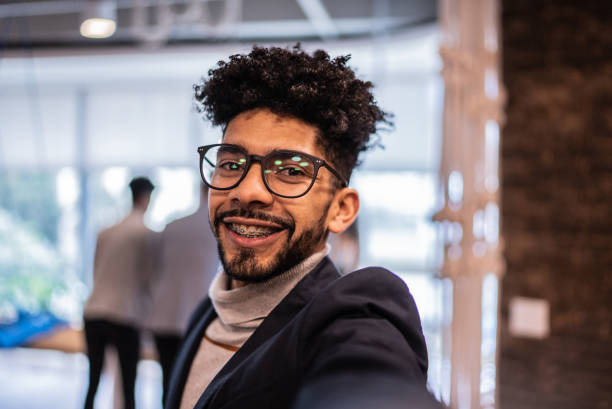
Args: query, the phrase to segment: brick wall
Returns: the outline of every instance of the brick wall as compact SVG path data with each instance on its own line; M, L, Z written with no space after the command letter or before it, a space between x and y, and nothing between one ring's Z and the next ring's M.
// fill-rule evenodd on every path
M506 244L507 273L502 282L499 387L501 409L569 409L612 408L612 0L552 1L502 0L503 67L504 82L508 92L507 117L502 140L502 221ZM520 339L508 334L508 303L516 295L548 300L551 310L551 335L543 340Z

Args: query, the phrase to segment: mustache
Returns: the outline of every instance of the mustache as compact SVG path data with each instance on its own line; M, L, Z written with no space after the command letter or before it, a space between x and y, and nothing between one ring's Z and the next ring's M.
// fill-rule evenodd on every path
M234 209L218 213L214 219L215 230L217 230L219 225L225 217L241 217L260 220L274 223L291 232L295 231L295 222L291 219L286 219L271 215L263 212L239 208L241 209Z

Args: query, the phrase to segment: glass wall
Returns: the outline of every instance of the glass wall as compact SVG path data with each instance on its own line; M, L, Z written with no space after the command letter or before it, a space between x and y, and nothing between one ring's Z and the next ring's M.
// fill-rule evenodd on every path
M162 230L166 223L197 208L199 179L196 146L220 139L219 130L211 128L197 116L192 106L192 85L219 60L235 53L249 51L248 45L221 45L151 54L147 53L5 59L0 66L0 318L6 320L18 309L48 309L71 320L80 320L81 306L91 284L93 248L98 230L120 220L130 208L130 197L126 186L132 176L148 175L157 186L146 221L153 230ZM302 44L308 51L322 47L334 55L350 53L359 77L373 81L375 95L382 108L394 114L395 130L381 133L383 148L364 154L362 166L356 171L350 184L359 191L362 200L358 226L360 248L357 265L381 265L395 272L409 284L422 316L432 359L430 378L434 384L439 381L440 368L435 360L440 347L441 285L433 275L437 258L432 222L439 149L439 121L442 97L435 27L397 35L375 40Z

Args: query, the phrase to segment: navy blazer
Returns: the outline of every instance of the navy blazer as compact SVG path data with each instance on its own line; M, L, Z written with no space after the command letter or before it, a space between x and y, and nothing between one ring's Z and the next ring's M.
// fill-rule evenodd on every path
M252 335L217 374L202 394L195 408L235 409L242 408L291 408L301 391L309 390L321 380L336 376L355 379L375 373L391 374L424 388L427 370L427 351L416 306L404 282L386 269L373 267L362 269L341 277L331 261L326 257L308 274L295 287L264 320ZM174 368L165 409L178 409L190 367L206 329L216 316L211 300L206 298L195 311ZM308 396L317 396L316 391Z

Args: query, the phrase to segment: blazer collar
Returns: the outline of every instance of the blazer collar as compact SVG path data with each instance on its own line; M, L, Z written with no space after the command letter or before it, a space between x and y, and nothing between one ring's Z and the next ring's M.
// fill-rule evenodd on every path
M341 276L327 255L310 273L306 275L266 318L238 351L232 357L213 379L200 398L195 408L204 408L207 401L217 388L221 385L237 366L262 344L279 331L318 293L328 285ZM206 328L216 315L211 305L203 316L195 331L193 331L186 343L190 342L196 346L190 345L189 364L193 358ZM189 368L184 371L181 381L181 395L184 387Z
M171 408L179 408L181 401L183 392L192 363L206 329L214 319L216 315L210 299L207 297L203 303L194 313L201 316L190 328L183 342L183 345L176 359L172 373L170 386L164 407Z

